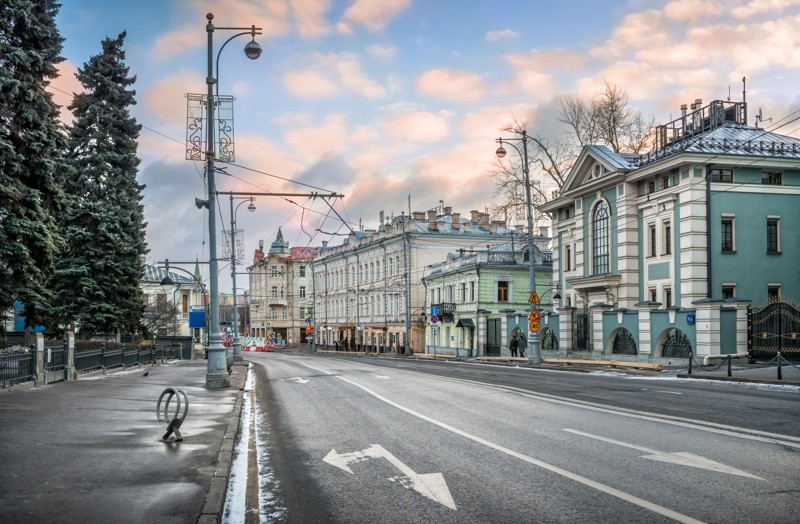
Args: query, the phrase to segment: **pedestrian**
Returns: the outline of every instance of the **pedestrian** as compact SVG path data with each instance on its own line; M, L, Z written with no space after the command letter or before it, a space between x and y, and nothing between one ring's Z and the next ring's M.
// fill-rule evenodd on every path
M518 345L520 357L525 357L525 351L527 348L527 342L525 337L520 331L518 334Z
M512 335L511 340L509 346L512 358L513 357L517 357L518 345L519 343L517 338L516 335Z

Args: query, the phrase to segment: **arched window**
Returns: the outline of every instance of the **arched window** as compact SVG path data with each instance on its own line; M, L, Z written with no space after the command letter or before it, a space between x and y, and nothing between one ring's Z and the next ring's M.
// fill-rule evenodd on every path
M592 218L592 261L593 275L610 273L609 258L609 210L606 201L601 201L595 208Z

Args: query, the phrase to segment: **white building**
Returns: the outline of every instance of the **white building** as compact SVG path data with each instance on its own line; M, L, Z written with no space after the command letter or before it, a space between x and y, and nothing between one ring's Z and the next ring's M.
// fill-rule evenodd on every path
M426 266L443 261L452 251L474 252L509 241L513 231L506 227L504 221L490 221L487 213L472 211L469 219L462 217L450 207L443 207L425 212L413 212L410 217L403 215L386 220L381 212L378 230L354 231L338 247L324 245L314 257L312 267L314 279L315 343L326 348L383 352L411 350L422 354L425 350L425 291L421 281Z

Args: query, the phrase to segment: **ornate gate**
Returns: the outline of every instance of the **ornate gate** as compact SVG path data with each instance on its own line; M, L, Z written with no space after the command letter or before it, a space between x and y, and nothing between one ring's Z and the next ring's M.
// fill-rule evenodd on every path
M552 329L546 329L541 339L541 350L556 351L558 350L558 340L555 334Z
M638 354L635 340L634 339L629 331L625 329L621 329L616 335L614 339L612 353L617 354L636 355Z
M773 359L779 351L782 357L792 362L800 362L800 307L785 297L778 297L769 301L766 305L748 309L748 349L750 362L769 360Z
M690 340L684 333L677 329L671 329L668 336L663 345L662 356L665 358L689 358L692 353L692 348Z

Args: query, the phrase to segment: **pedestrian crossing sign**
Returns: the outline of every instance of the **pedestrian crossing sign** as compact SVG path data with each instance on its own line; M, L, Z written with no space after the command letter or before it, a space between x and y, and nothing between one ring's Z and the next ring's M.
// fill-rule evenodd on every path
M528 300L529 303L533 303L538 304L540 303L540 299L536 291L537 290L533 290Z

